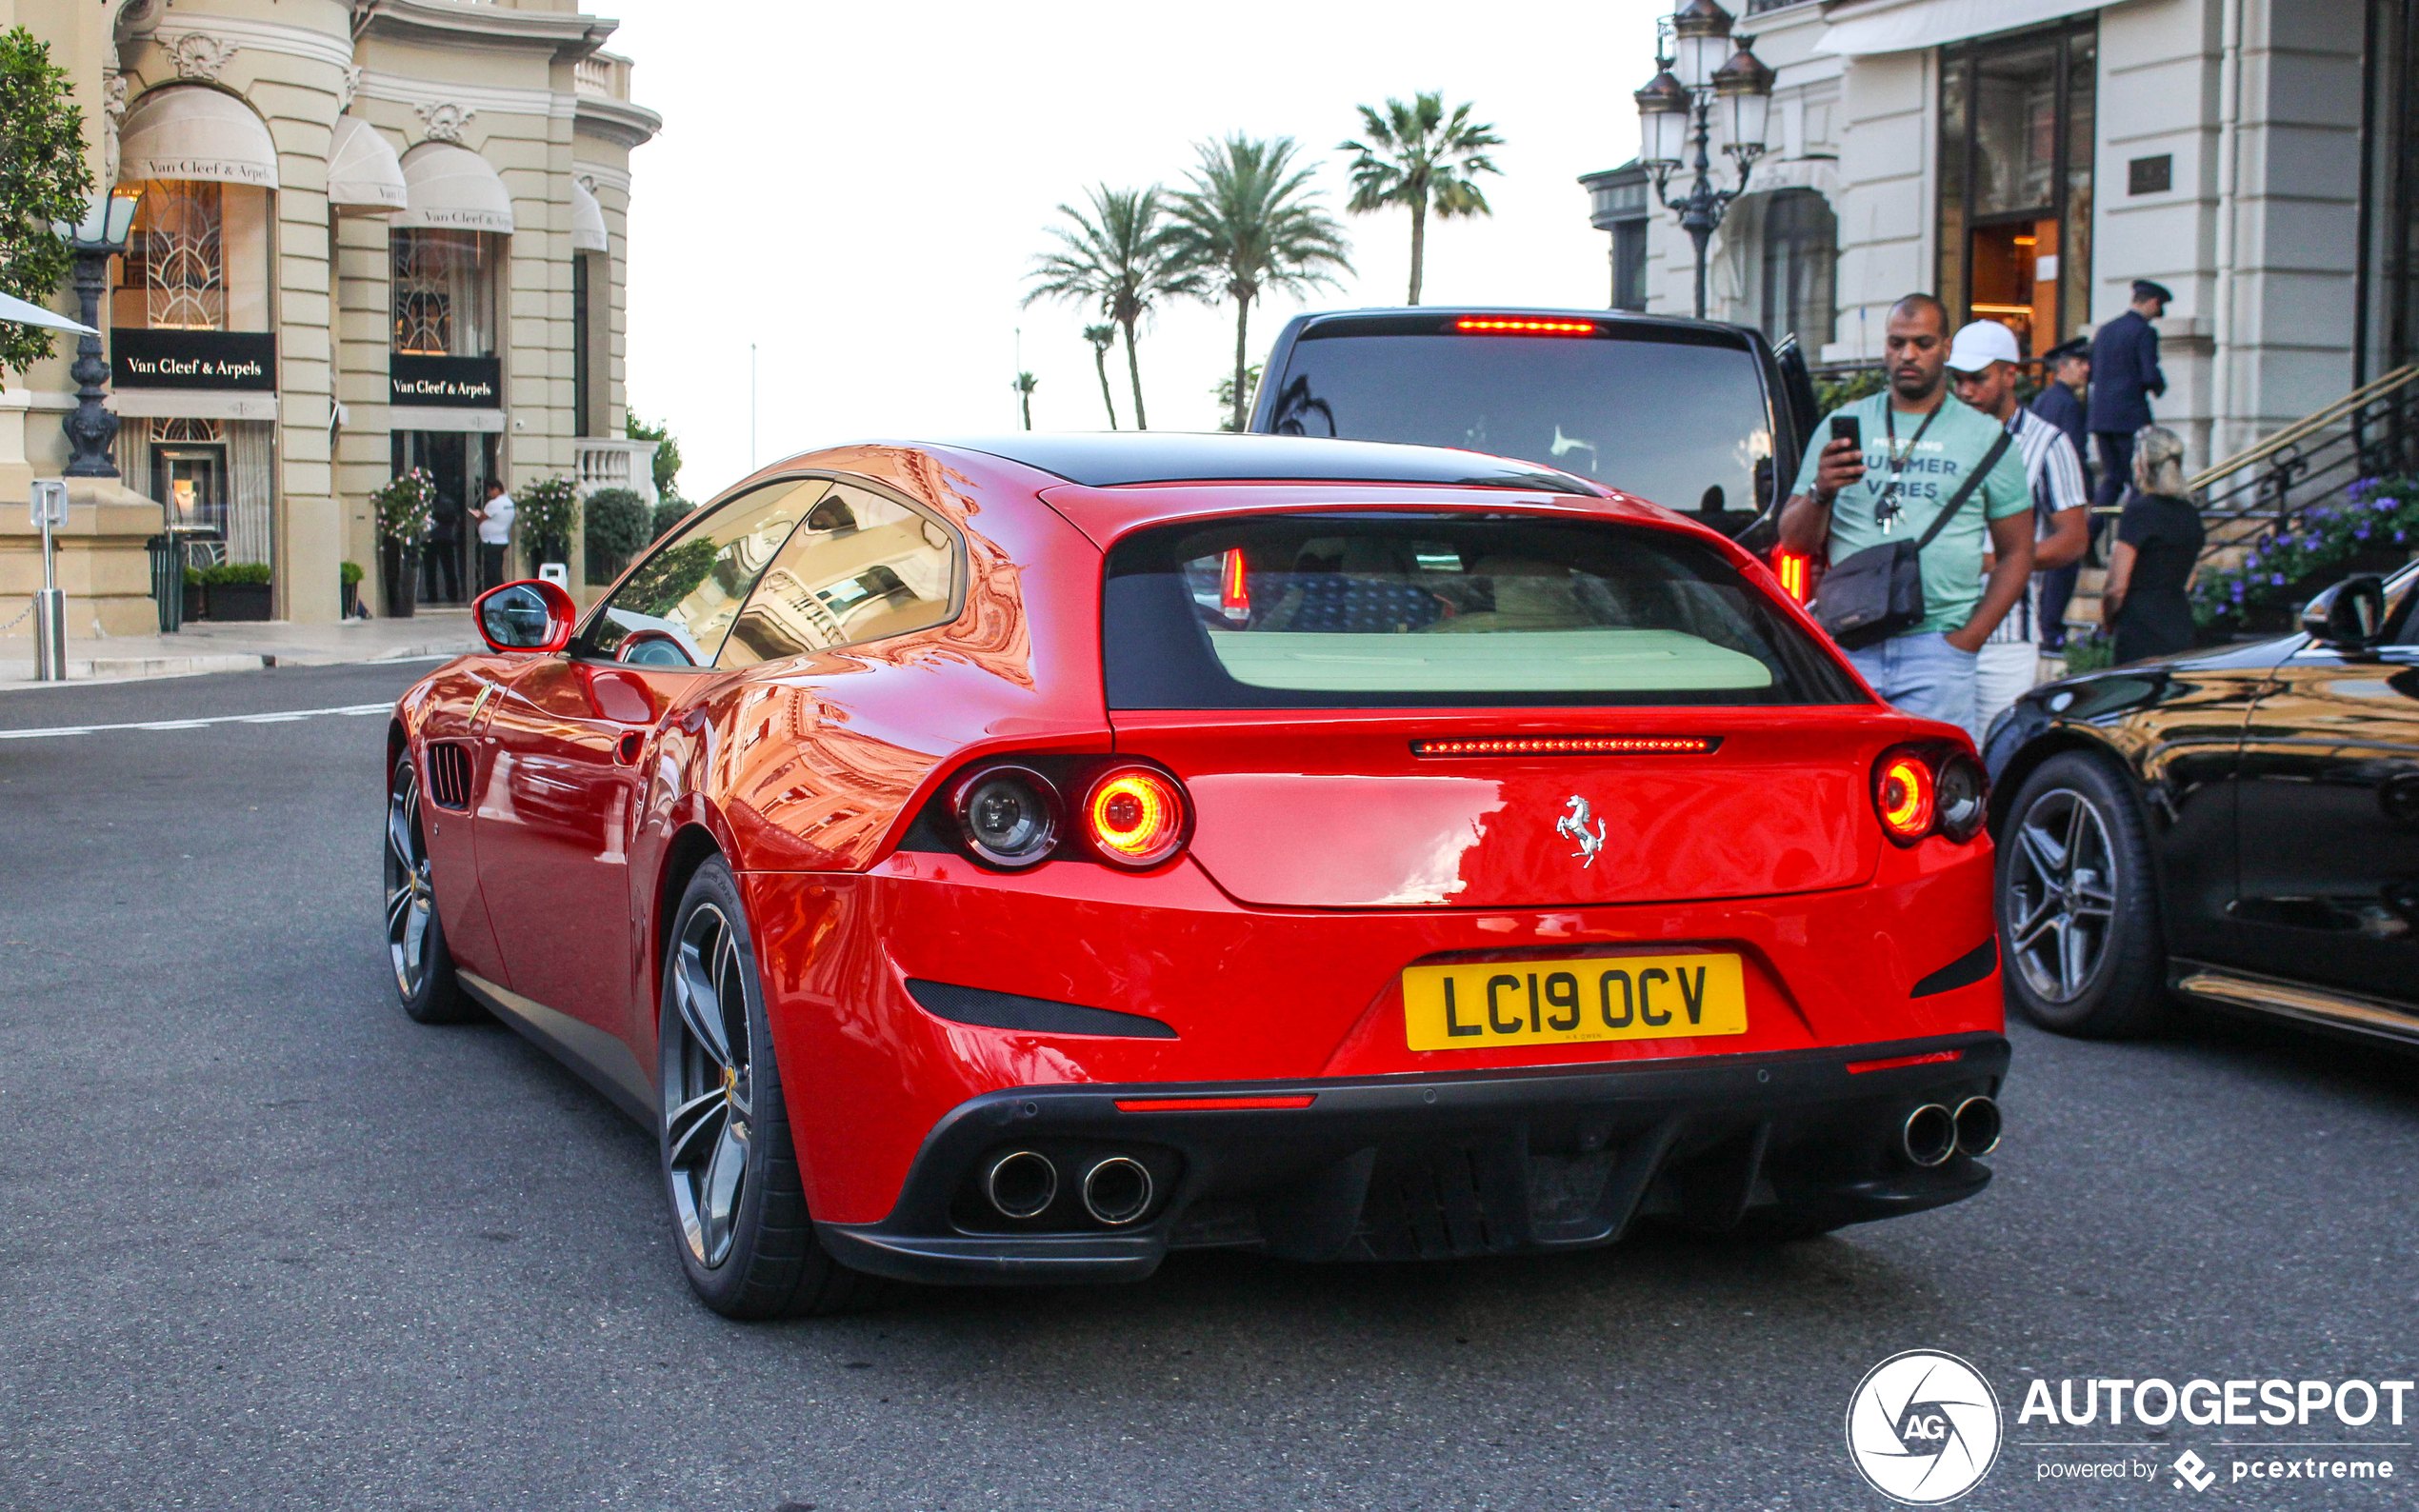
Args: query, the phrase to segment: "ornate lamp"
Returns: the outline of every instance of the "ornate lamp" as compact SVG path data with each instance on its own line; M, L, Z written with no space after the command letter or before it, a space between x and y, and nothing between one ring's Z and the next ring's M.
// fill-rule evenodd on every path
M1641 122L1640 160L1659 180L1680 166L1686 149L1691 104L1689 92L1671 71L1669 59L1658 59L1659 72L1634 95Z
M78 224L53 223L52 231L68 243L74 258L74 279L84 326L99 328L101 299L107 290L109 259L123 253L139 197L123 191L95 191L90 198L85 215ZM70 375L78 383L78 407L61 421L70 444L71 456L64 470L65 476L112 478L120 476L110 452L119 420L103 406L110 369L99 335L81 335Z
M1689 235L1695 249L1694 314L1702 320L1707 314L1707 248L1729 203L1744 191L1752 164L1765 150L1774 72L1751 53L1752 37L1731 37L1731 16L1716 0L1688 0L1667 19L1672 56L1659 59L1658 74L1635 93L1641 123L1640 162L1653 177L1657 197ZM1710 145L1716 103L1721 106L1727 141L1723 149L1735 165L1739 182L1731 189L1718 189L1713 185ZM1669 194L1669 181L1684 166L1693 169L1692 185L1678 201Z

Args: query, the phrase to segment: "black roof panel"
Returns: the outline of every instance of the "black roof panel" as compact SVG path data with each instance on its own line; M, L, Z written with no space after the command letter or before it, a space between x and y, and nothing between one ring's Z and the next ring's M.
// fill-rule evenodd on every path
M1233 433L1131 432L1027 432L1010 436L939 443L1005 458L1090 487L1152 483L1294 480L1341 483L1420 484L1534 490L1592 497L1599 491L1571 475L1503 458L1464 450L1384 443Z

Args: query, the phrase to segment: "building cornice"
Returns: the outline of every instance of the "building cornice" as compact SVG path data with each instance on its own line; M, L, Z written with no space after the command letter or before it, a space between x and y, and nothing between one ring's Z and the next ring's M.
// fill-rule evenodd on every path
M651 139L662 129L663 117L652 109L629 102L592 95L577 96L575 128L596 137L616 143L626 149L635 148Z
M375 36L439 46L475 46L545 50L557 62L581 58L600 48L617 27L616 21L578 13L513 10L458 0L357 0L353 20L353 37Z
M566 118L573 113L573 96L546 90L529 90L450 82L365 69L361 73L356 90L360 98L390 101L427 109L450 105L467 110Z

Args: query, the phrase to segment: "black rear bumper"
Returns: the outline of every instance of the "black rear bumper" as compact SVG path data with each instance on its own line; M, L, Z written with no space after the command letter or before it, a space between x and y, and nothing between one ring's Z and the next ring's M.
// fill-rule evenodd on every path
M1812 1229L1909 1214L1967 1198L1989 1184L1989 1168L1963 1154L1925 1169L1901 1154L1898 1130L1915 1106L1997 1093L2009 1061L2008 1041L1992 1033L1763 1055L1460 1076L1240 1084L1032 1087L984 1095L954 1108L925 1141L891 1215L877 1224L816 1225L833 1258L858 1269L921 1283L1032 1283L1145 1279L1174 1247L1247 1246L1304 1261L1412 1259L1611 1244L1641 1216L1709 1231ZM1040 1218L1021 1223L999 1217L979 1195L979 1175L1003 1152L1043 1152L1063 1174L1059 1197ZM1119 1228L1089 1217L1074 1190L1090 1162L1126 1153L1152 1172L1155 1195L1142 1219ZM1136 1101L1309 1098L1309 1105L1204 1110L1132 1109ZM1848 1065L1950 1053L1956 1058L1850 1072Z

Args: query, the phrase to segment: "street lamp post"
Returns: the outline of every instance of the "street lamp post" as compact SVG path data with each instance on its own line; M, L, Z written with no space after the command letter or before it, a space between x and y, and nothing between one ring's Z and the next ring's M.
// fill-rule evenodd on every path
M52 230L67 242L74 258L74 281L80 303L80 319L85 326L98 329L101 299L107 290L109 259L124 251L138 198L129 194L96 190L80 224L53 223ZM103 406L110 368L97 333L78 337L77 356L69 372L78 385L77 407L61 421L72 451L63 473L70 477L118 478L110 451L119 419Z
M1689 0L1668 20L1671 43L1653 79L1634 95L1642 120L1640 157L1665 208L1674 212L1695 248L1694 315L1701 320L1707 315L1708 246L1732 200L1744 192L1753 162L1764 153L1774 72L1751 53L1752 36L1731 37L1731 15L1715 0ZM1739 182L1731 189L1715 187L1709 148L1717 108L1727 138L1721 150L1734 161ZM1687 160L1693 178L1689 192L1675 202L1669 191L1669 181Z

